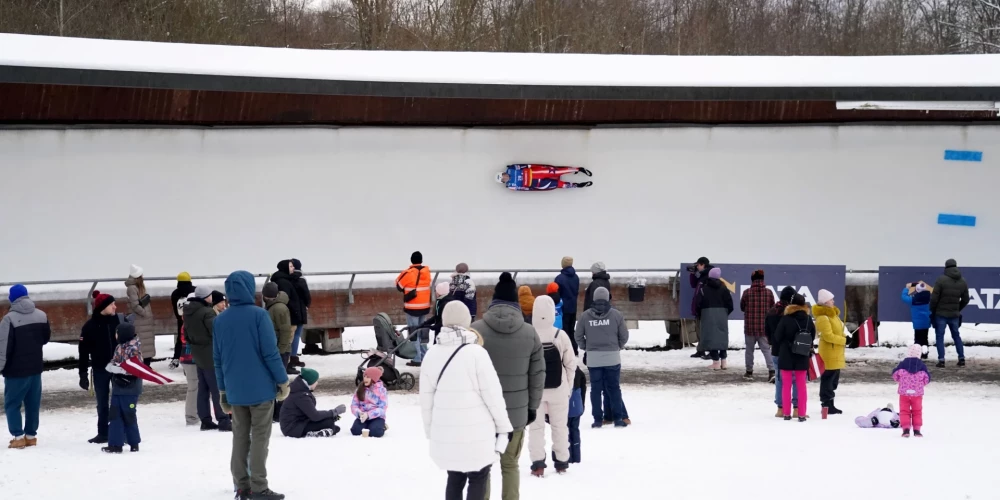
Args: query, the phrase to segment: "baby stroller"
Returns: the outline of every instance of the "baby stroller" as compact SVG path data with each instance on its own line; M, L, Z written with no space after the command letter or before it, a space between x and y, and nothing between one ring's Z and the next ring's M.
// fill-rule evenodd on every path
M379 313L373 320L377 344L377 348L363 355L363 360L357 369L356 384L362 383L364 370L369 367L383 367L383 373L381 379L387 389L412 390L416 384L416 379L412 373L400 373L395 366L397 357L408 360L415 358L417 346L410 340L420 334L420 330L410 333L407 328L396 330L387 313Z

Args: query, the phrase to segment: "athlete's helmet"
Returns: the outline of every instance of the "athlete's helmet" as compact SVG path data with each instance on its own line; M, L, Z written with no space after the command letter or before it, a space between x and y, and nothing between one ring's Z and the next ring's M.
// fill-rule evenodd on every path
M505 172L501 172L496 174L496 180L497 182L502 184L506 184L506 183L503 179L504 174L505 176Z

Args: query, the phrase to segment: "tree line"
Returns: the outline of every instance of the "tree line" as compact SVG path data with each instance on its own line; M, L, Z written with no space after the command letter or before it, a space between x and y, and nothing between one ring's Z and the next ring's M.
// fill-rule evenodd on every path
M480 51L570 53L704 55L878 55L1000 53L1000 0L0 0L0 32L149 41L327 49Z

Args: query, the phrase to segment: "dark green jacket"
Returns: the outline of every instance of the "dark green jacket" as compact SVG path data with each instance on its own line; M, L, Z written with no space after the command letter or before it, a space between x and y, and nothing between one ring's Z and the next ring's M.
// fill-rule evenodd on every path
M192 356L196 365L203 370L214 370L213 351L213 322L217 315L213 307L202 300L191 298L184 308L184 324L186 340L191 347Z
M280 354L289 354L291 349L293 334L290 311L287 305L289 301L288 295L284 292L279 292L278 296L273 299L264 299L265 307L268 312L277 335L277 343Z
M967 306L970 301L969 288L960 271L957 267L950 267L945 269L944 274L938 278L933 287L930 305L931 313L944 318L953 318L958 317L963 309Z

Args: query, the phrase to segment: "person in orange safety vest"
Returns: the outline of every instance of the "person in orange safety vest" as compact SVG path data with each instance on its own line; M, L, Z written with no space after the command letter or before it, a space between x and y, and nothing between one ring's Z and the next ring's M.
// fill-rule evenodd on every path
M417 251L411 255L411 266L400 273L396 280L396 289L403 293L404 309L410 336L417 332L420 325L424 323L431 311L432 305L431 289L432 281L431 272L429 268L422 265L423 261L421 252ZM416 339L417 353L408 366L420 366L422 358L427 349L426 344L429 340L428 329L419 330L420 336Z

